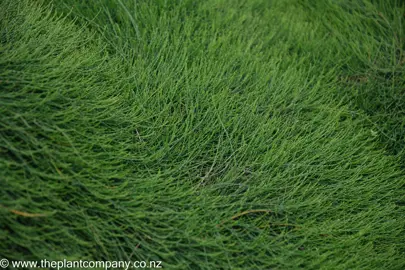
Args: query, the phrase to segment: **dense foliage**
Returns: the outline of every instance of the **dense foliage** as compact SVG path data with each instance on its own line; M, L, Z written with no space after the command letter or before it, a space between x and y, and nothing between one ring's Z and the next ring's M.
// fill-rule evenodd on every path
M2 0L0 4L0 256L13 260L161 260L165 269L405 269L405 180L404 175L405 147L405 44L404 5L399 1L357 1L264 0L150 1L118 0L64 1Z

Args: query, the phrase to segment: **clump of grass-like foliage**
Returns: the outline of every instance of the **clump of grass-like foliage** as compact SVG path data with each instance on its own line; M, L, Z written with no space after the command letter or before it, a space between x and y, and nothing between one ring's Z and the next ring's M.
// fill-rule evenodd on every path
M11 260L161 260L166 269L405 269L405 180L402 167L404 153L403 96L405 70L403 5L394 1L297 1L231 0L185 1L79 0L57 1L2 0L0 4L0 255Z

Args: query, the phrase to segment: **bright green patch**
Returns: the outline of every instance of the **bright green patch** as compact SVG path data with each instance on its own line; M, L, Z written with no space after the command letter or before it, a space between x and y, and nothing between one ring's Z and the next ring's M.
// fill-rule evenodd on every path
M159 260L168 269L405 269L405 207L403 164L403 126L396 122L403 118L404 60L404 7L398 3L382 4L358 1L349 5L342 1L253 1L131 1L127 0L57 1L4 1L0 5L1 44L0 49L0 255L11 260Z

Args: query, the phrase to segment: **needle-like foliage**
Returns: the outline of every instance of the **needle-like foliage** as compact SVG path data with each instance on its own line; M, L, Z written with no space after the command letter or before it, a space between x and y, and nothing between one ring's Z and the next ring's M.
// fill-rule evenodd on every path
M165 269L405 269L405 237L404 118L405 54L404 5L396 1L224 0L191 1L77 0L58 1L2 0L0 7L0 256L12 260L160 260Z

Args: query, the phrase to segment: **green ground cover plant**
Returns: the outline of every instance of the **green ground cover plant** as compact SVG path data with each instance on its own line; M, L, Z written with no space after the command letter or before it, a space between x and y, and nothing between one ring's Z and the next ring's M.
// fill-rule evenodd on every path
M0 5L0 257L12 260L130 260L161 261L164 269L405 269L405 227L404 128L405 52L404 5L401 1L218 0L196 1L70 0L64 1L2 0Z

